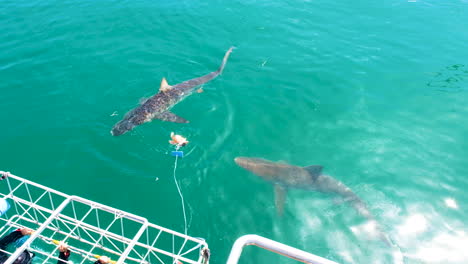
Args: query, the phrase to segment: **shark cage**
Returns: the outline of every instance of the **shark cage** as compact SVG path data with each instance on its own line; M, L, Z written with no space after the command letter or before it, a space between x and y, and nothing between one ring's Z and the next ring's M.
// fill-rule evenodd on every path
M23 237L23 243L17 243L16 247L0 249L0 254L8 258L4 263L11 264L23 251L27 250L35 254L33 263L57 263L59 254L57 244L61 241L66 242L71 252L68 263L92 263L101 256L106 256L110 258L112 264L119 263L176 263L207 264L209 256L208 244L202 239L191 237L148 222L145 218L76 196L72 196L24 179L6 172L0 171L3 181L0 181L0 237L4 237L16 229L25 227L35 230L30 236Z

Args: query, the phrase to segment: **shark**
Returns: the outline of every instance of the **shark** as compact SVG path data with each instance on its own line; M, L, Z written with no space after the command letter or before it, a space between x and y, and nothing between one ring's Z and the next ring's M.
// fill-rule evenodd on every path
M347 202L361 215L370 220L377 232L377 237L389 246L394 247L393 243L387 234L384 233L377 223L365 202L359 197L348 187L343 183L336 179L328 175L322 174L323 168L321 165L313 165L304 167L291 165L281 162L275 162L260 158L250 157L236 157L234 160L237 165L247 170L269 182L273 183L275 192L275 204L278 215L282 215L284 210L284 205L286 198L287 190L291 188L309 190L335 194L343 198L343 201Z
M217 70L200 77L195 78L173 85L169 85L166 79L162 78L159 90L155 95L139 103L141 104L126 114L123 119L114 125L111 131L112 136L120 136L131 130L137 126L151 121L157 119L164 121L179 123L188 123L189 121L171 112L170 109L174 106L193 93L196 88L212 80L221 74L227 62L228 58L234 47L230 47L225 54L225 55L220 66Z

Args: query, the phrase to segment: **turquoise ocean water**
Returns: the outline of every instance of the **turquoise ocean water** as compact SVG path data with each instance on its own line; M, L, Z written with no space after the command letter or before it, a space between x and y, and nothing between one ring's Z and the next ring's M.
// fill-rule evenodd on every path
M190 143L184 150L192 153L178 162L177 176L186 200L190 235L204 237L210 245L213 263L225 263L233 241L241 235L255 233L342 263L393 263L390 252L379 240L370 239L363 229L364 220L348 204L335 204L333 195L291 189L283 217L276 215L272 185L236 166L232 159L238 156L260 157L302 166L322 164L325 172L348 185L366 202L378 221L405 253L405 263L467 263L468 171L468 4L466 0L440 1L430 0L354 1L160 1L53 1L4 0L0 4L0 168L69 194L75 194L146 217L152 222L183 233L183 219L179 197L172 177L174 158L170 156L169 133L173 131L188 137ZM156 121L143 125L120 137L110 136L110 128L143 98L155 94L164 76L171 85L213 71L218 67L224 53L231 45L236 46L221 77L205 85L203 94L195 94L176 106L173 111L191 122L185 125ZM241 263L293 263L284 258L253 248L246 248Z

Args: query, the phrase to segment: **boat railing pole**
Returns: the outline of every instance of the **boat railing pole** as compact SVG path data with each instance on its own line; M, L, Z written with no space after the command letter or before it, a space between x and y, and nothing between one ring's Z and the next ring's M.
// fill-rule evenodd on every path
M284 256L304 263L319 264L337 264L337 263L304 251L298 249L263 237L256 235L249 234L251 235L245 235L237 239L232 248L228 259L227 264L237 264L242 252L244 246L250 245L254 245L273 252Z

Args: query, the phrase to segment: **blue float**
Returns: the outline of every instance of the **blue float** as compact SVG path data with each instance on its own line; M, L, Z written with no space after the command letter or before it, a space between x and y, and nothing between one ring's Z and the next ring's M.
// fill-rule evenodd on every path
M183 151L172 151L171 154L172 156L179 157L183 157L184 153L183 155Z

